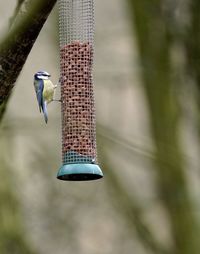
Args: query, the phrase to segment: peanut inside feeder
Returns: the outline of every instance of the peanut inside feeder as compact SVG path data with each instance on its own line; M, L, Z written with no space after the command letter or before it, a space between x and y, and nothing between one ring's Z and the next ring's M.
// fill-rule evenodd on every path
M97 163L96 140L96 133L95 110L93 86L92 74L93 52L94 17L93 1L91 0L59 0L59 20L60 42L60 57L61 79L61 103L62 125L62 156L63 164L58 173L57 178L63 180L93 180L101 178L103 175Z

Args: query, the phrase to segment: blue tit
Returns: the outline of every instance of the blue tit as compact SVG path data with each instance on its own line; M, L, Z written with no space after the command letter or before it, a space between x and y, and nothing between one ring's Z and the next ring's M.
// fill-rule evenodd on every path
M40 112L42 111L44 115L45 122L47 123L48 120L47 105L48 104L52 101L53 101L55 90L57 86L52 83L49 78L50 76L50 74L48 72L44 71L38 71L34 76L34 85Z

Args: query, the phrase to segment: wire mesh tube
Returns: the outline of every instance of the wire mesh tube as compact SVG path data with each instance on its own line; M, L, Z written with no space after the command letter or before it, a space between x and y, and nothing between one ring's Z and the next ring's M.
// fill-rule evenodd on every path
M58 173L58 179L65 180L93 180L101 178L103 175L97 163L96 134L95 108L93 87L92 72L94 45L94 7L93 0L59 0L59 28L60 50L61 86L61 103L62 125L62 156L63 164Z

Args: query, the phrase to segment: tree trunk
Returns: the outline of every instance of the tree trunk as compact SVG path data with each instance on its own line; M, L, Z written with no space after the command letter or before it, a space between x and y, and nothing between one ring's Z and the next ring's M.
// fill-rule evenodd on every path
M173 249L170 253L177 254L199 254L200 245L198 237L197 224L193 211L193 206L188 191L186 178L183 166L182 152L180 148L178 135L179 121L178 117L179 111L177 96L174 91L173 83L171 74L172 66L170 61L171 37L170 28L164 16L162 7L165 1L159 0L139 0L141 1L128 0L132 11L132 20L135 27L138 41L138 46L140 54L140 60L142 68L142 76L150 113L152 132L155 142L157 157L156 168L158 189L160 194L161 199L168 212L171 224L172 236L174 244Z

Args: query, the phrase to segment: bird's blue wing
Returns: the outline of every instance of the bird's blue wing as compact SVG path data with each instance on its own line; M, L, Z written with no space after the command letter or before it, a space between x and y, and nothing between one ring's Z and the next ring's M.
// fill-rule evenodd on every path
M43 97L43 93L44 85L43 80L38 80L37 82L36 93L39 106L40 113L41 111L41 107L43 111L43 104L44 106Z
M38 103L40 112L41 112L41 109L44 115L45 122L47 123L48 121L47 104L47 102L44 97L44 87L45 85L44 80L35 80L34 83L34 85L36 93Z

